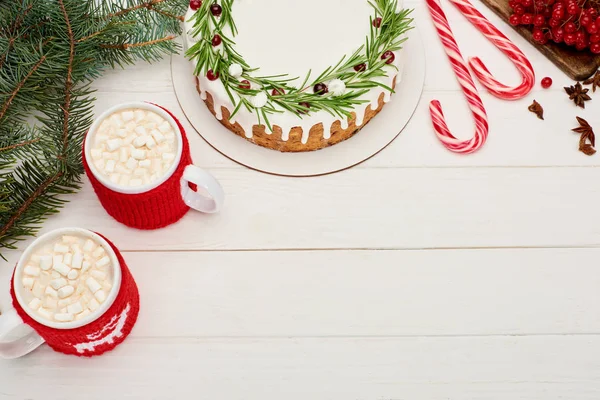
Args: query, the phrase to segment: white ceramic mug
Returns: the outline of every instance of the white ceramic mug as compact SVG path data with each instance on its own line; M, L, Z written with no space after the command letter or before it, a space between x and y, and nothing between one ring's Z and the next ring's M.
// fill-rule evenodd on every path
M0 358L16 358L27 354L45 342L58 351L64 348L69 352L69 346L73 346L74 350L71 354L77 352L77 344L89 342L91 336L96 335L98 340L103 336L98 334L98 326L93 326L95 322L101 318L108 320L115 318L120 311L113 308L110 313L106 313L113 305L121 290L123 278L122 270L123 268L113 247L102 237L96 233L85 229L77 228L65 228L52 231L36 239L23 253L15 268L14 274L11 282L11 293L16 306L31 319L26 324L16 308L12 308L0 315ZM29 307L25 299L24 288L22 284L23 271L33 252L42 246L64 235L77 236L91 239L103 247L111 262L112 274L112 287L108 293L106 299L95 311L79 320L68 322L57 322L46 319L39 315ZM127 270L127 285L135 284ZM102 328L105 334L110 334L110 329L103 323Z
M172 224L181 218L190 208L207 213L217 213L224 203L224 193L222 187L214 177L202 169L192 164L189 144L183 128L170 112L159 106L144 102L132 102L118 105L109 109L96 119L89 131L84 146L84 166L92 184L102 204L109 214L125 225L141 229L156 229ZM177 154L171 168L158 180L142 186L128 187L116 185L100 172L92 161L91 152L93 138L103 121L115 113L129 109L141 109L156 113L170 123L176 135ZM192 190L194 185L200 190Z

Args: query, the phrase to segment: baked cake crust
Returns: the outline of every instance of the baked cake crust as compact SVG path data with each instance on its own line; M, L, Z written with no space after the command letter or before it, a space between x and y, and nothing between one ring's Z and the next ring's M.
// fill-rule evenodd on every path
M381 93L378 99L377 108L373 109L371 104L365 109L364 121L361 126L357 126L356 121L356 113L352 112L347 129L342 129L342 125L340 120L335 121L331 127L331 136L327 139L324 138L324 127L323 123L319 123L311 127L307 143L301 141L303 131L301 127L295 127L291 129L288 140L282 140L282 128L276 125L273 126L273 133L268 134L264 125L253 125L252 137L247 137L246 133L240 124L236 122L232 124L229 119L231 112L227 107L221 106L222 118L216 118L215 106L212 94L206 90L206 99L204 101L209 110L222 125L232 132L250 142L263 147L283 152L304 152L317 150L331 146L350 138L356 134L374 118L383 108L385 104L384 98L386 93ZM196 88L199 94L201 94L200 85L198 78L196 78ZM393 78L392 88L395 88L397 78Z

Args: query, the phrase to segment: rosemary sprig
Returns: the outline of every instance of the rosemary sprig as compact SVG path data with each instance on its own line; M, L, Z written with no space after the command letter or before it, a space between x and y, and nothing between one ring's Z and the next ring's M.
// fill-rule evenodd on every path
M234 0L217 0L204 2L191 19L193 22L192 35L200 40L187 50L186 57L196 61L195 75L206 75L209 70L218 75L230 99L235 106L230 118L236 115L243 107L250 112L255 113L260 125L263 121L268 129L272 131L269 115L289 111L300 117L313 112L324 111L341 118L348 118L356 106L368 101L361 97L371 89L378 87L393 92L392 88L380 83L377 78L388 76L388 70L395 67L386 63L382 56L387 51L399 51L406 39L406 34L412 27L413 18L408 18L413 10L404 10L397 12L399 0L367 0L376 14L370 20L370 32L365 40L365 44L349 57L343 56L337 64L328 68L312 80L310 70L300 86L295 87L290 84L298 79L284 75L260 77L254 74L258 69L251 67L235 49L235 43L233 39L238 33L233 17L232 8ZM312 88L318 83L328 82L339 78L346 86L347 92L340 96L335 96L331 93L321 95L313 93ZM261 108L255 108L249 99L263 91L267 94L267 104ZM229 67L235 64L240 65L244 71L241 78L235 78L229 74ZM215 19L210 10L210 6L216 3L222 6L222 15ZM216 33L222 38L222 44L216 52L211 42ZM240 80L249 80L257 89L248 89L241 87ZM381 18L380 28L375 28L373 24L374 18ZM355 72L354 67L361 64L366 64L364 70ZM272 95L275 89L278 94Z

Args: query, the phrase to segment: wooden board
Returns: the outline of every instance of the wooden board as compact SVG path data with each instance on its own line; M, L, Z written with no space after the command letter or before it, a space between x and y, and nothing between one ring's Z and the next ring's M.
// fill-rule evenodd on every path
M595 55L589 52L580 52L573 48L563 45L559 45L551 41L546 45L540 45L535 42L531 30L523 26L513 26L508 23L512 10L508 4L508 0L480 0L486 5L517 31L551 61L570 77L578 81L585 80L596 72L600 66L600 55Z

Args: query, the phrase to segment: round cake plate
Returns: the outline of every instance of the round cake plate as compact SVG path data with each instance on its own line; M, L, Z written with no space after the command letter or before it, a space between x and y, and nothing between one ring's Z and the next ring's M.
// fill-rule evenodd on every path
M218 122L201 99L197 91L193 74L193 64L182 54L173 56L171 63L172 76L175 92L182 110L190 123L206 142L225 156L238 163L255 170L276 175L302 177L324 175L347 169L367 160L378 153L392 142L400 133L408 123L415 111L421 96L425 79L425 58L423 42L417 29L411 31L409 39L405 44L404 52L405 62L402 79L390 101L377 116L370 121L363 129L352 137L340 143L317 151L296 153L284 153L258 146L231 132Z

